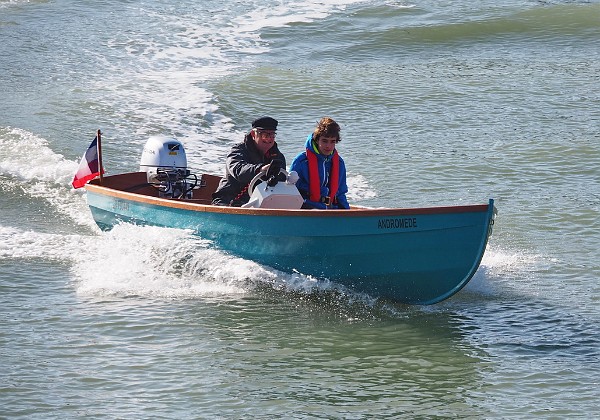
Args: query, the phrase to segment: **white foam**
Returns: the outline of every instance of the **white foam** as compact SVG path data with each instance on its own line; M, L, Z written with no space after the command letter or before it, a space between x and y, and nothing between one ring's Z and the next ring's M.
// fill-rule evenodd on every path
M71 180L78 166L76 162L66 160L62 155L54 152L48 145L47 140L21 129L8 127L0 129L0 174L9 174L28 181L35 180L60 183L65 183Z
M250 293L259 284L273 285L277 288L290 287L300 290L312 287L314 281L302 275L290 275L267 268L250 261L234 257L215 249L209 247L209 243L187 231L154 227L143 227L123 224L97 238L85 253L79 253L75 258L73 270L77 281L77 292L82 295L93 296L101 295L128 296L132 295L157 298L190 298L223 296L227 297Z
M188 150L200 150L212 159L199 158L191 163L202 169L222 172L222 165L213 165L214 161L222 162L231 144L241 139L241 133L232 125L229 116L220 114L217 98L203 87L206 83L253 66L258 56L269 51L269 43L261 38L261 30L268 27L278 27L297 22L309 22L326 18L329 14L361 1L355 0L333 0L329 1L301 1L274 6L260 2L239 6L243 10L249 10L232 19L230 13L213 13L211 21L199 21L194 13L165 14L146 6L143 12L154 27L160 28L149 38L145 32L117 33L108 41L110 60L103 51L86 51L90 59L111 70L89 87L97 93L98 101L110 108L117 109L130 120L142 122L134 134L140 146L148 136L154 134L173 135L183 142ZM214 142L217 138L231 141L221 147L220 142Z
M30 259L43 259L61 261L67 261L71 259L71 256L76 255L92 247L93 241L92 237L76 235L69 235L42 233L31 230L22 230L10 227L0 226L0 259L13 259L17 260Z
M50 206L59 212L66 215L77 223L91 227L95 226L82 194L74 191L70 184L78 167L78 162L65 159L63 155L55 152L50 148L46 140L20 128L7 128L0 128L0 175L5 175L14 179L15 186L22 190L31 197L45 200Z
M30 3L30 0L2 0L4 1L0 1L0 9L3 8L9 8L7 7L18 5Z
M349 191L347 197L350 202L364 200L373 198L377 196L377 192L371 187L365 177L359 174L353 175L347 174L347 183Z
M546 259L541 254L534 254L523 251L519 252L514 250L508 251L489 245L480 264L485 267L491 275L498 275L498 274L518 271L523 272L531 269Z

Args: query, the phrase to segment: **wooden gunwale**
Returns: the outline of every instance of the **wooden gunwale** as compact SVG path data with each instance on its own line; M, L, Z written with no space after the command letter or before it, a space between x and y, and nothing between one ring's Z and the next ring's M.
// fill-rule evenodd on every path
M155 197L145 194L123 191L119 189L96 184L98 183L93 181L85 185L86 190L92 193L145 204L181 209L198 212L204 212L268 216L330 217L397 216L423 214L444 214L476 212L487 212L490 204L454 206L446 206L419 208L375 208L353 207L349 210L329 210L325 211L293 209L270 209L217 206L184 199L170 199ZM105 183L111 177L104 177Z

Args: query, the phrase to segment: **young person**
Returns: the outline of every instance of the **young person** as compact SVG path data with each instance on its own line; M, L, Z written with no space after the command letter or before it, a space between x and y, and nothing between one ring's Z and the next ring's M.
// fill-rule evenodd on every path
M330 117L324 117L318 122L314 131L307 138L305 146L306 150L298 155L292 162L290 170L298 172L299 178L296 185L304 199L303 208L330 209L350 209L346 196L348 189L346 182L346 170L344 161L336 150L336 144L340 142L340 125Z

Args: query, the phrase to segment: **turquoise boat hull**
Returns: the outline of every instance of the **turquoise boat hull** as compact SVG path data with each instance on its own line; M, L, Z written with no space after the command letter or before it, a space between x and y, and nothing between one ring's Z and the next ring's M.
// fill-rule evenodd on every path
M408 304L433 304L452 296L468 283L478 268L484 253L496 213L493 200L481 205L421 208L417 209L390 209L354 208L350 210L297 210L253 209L213 206L209 204L210 193L214 187L195 195L195 199L177 200L156 197L144 184L145 173L131 173L104 178L102 185L96 180L86 186L88 203L96 223L103 229L109 229L117 223L125 222L191 230L217 247L234 255L287 272L298 272L318 278L326 278L346 286L356 291Z

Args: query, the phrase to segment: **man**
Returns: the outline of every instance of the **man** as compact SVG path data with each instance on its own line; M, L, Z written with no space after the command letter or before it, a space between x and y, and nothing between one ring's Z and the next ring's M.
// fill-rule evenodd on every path
M266 172L266 177L277 175L280 169L285 169L286 165L285 157L278 149L275 139L278 121L273 118L266 116L253 120L251 130L245 136L243 142L233 146L226 159L225 174L213 196L212 204L227 206L240 206L250 201L247 189L252 179L260 172Z

